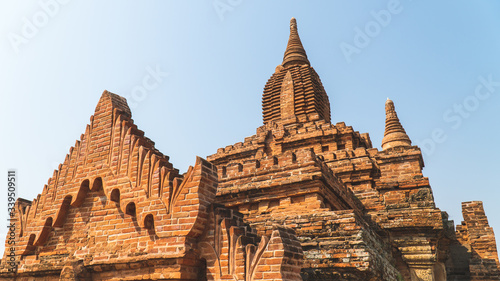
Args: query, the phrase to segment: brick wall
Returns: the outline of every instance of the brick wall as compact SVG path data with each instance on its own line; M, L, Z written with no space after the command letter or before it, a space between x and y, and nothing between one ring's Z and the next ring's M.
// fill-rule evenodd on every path
M455 246L455 252L458 249L464 249L465 255L470 258L468 262L469 268L469 272L465 272L464 276L470 274L470 280L500 280L500 267L496 243L493 229L489 226L487 218L484 211L483 204L481 201L462 202L462 211L464 220L461 225L457 225L456 234L459 244Z
M124 98L105 91L85 132L70 151L38 196L32 201L21 199L16 202L16 244L15 248L17 267L16 280L202 280L207 278L207 272L213 272L212 260L200 256L200 242L215 222L211 217L217 189L217 170L214 165L198 157L194 166L182 175L172 166L167 156L156 150L152 141L145 137L133 122L130 111ZM234 253L241 256L244 250L247 255L240 258L235 270L246 280L260 280L268 277L272 280L298 280L302 256L300 247L292 231L278 227L268 238L251 235L253 241L245 241L245 246ZM10 280L15 277L9 270L6 257L7 251L0 266L0 280ZM247 276L247 263L257 266L273 263L272 269L263 274L261 268L254 269L255 277ZM235 230L229 226L241 224L241 219L226 218L223 223L225 229ZM253 250L263 248L258 259L249 256ZM226 246L234 236L222 238L221 243ZM224 280L222 276L209 280ZM258 277L259 272L265 276Z

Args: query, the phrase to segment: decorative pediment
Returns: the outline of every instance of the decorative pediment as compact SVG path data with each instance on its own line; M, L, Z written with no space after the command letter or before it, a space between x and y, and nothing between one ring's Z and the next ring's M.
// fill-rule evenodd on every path
M120 241L132 241L136 248L146 250L154 246L166 252L168 247L175 246L178 253L185 251L182 238L178 238L173 245L167 237L196 237L202 233L206 216L201 215L215 198L217 176L215 166L198 157L195 165L182 176L170 163L168 157L156 150L152 141L145 137L133 122L130 111L124 98L106 91L105 90L85 131L45 186L42 193L32 202L18 202L18 212L17 217L22 226L18 232L17 255L21 257L32 255L49 255L54 252L67 253L76 257L94 253L98 256L112 254ZM140 244L145 237L150 241Z

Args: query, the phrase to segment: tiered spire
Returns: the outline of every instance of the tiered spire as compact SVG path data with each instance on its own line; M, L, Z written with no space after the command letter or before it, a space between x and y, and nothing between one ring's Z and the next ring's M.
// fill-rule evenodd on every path
M296 19L292 17L290 21L290 33L288 42L286 50L284 56L282 64L283 68L294 64L310 64L307 58L306 53L302 45L300 38L298 34L297 25Z
M397 115L393 101L388 98L385 104L386 116L385 130L384 137L382 141L382 149L385 150L394 147L405 147L411 146L411 141L400 122L400 121Z
M263 117L264 125L272 121L287 124L320 120L330 122L330 105L329 100L319 77L310 64L298 34L296 21L293 17L290 22L290 34L286 50L284 55L282 64L278 65L274 73L265 85L262 101L263 111Z

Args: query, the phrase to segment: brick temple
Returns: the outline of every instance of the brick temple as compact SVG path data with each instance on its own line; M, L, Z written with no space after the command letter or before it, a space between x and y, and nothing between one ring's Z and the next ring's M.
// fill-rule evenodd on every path
M38 196L31 201L18 198L12 218L15 226L15 243L7 239L5 252L0 265L0 280L228 280L252 281L263 280L387 280L391 281L500 280L500 266L493 229L489 225L481 201L462 202L463 222L455 227L445 212L436 207L429 181L422 173L424 165L421 150L412 144L397 115L393 100L385 101L386 124L381 150L374 148L367 133L360 133L344 123L332 124L329 99L318 75L311 66L298 34L296 20L291 18L290 36L283 60L266 84L262 98L263 125L241 142L221 148L205 159L199 157L186 173L181 174L133 122L131 112L124 98L106 91L102 95L88 126Z

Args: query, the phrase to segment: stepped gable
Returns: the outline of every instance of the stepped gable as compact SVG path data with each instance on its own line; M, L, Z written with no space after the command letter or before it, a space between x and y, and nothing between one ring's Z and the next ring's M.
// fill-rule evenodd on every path
M265 86L262 101L264 125L274 120L289 123L302 122L306 120L324 120L329 123L330 121L330 104L326 93L318 75L310 65L298 34L296 21L293 17L290 23L290 36L282 64L277 67L275 72L268 81Z
M20 199L15 204L16 242L14 248L6 239L6 251L0 265L0 280L42 280L206 280L207 266L214 265L216 257L204 251L200 242L214 222L213 215L217 184L217 172L214 165L198 157L195 165L181 176L164 155L154 148L154 143L145 137L133 122L130 111L124 98L105 91L100 100L85 132L50 179L40 195L32 201ZM219 237L219 245L226 245L241 236L243 240L239 251L246 247L248 255L238 257L237 271L246 280L263 280L249 275L244 266L251 263L255 275L262 274L262 264L272 259L277 268L267 271L278 280L283 280L275 276L298 276L301 263L301 250L293 231L281 227L272 233L271 239L251 234L251 240L239 235ZM255 232L239 220L240 215L225 218L225 226L240 226L250 233ZM265 257L255 257L249 254L253 248L260 255L264 253ZM291 249L289 254L275 251L282 248ZM17 272L11 272L13 263L17 263ZM8 256L8 252L13 253L14 257ZM204 241L214 246L212 241Z

